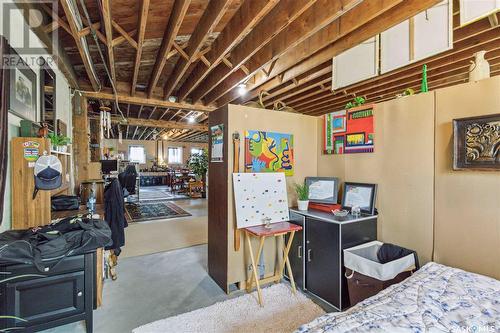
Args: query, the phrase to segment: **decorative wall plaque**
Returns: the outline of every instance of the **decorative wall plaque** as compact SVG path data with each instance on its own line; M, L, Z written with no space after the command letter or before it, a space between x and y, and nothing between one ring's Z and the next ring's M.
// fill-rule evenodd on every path
M500 170L500 114L457 119L453 120L454 132L454 170L470 169Z

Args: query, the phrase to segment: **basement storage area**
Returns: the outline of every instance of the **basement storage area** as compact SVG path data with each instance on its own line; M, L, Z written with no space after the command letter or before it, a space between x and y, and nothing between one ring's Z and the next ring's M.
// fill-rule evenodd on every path
M498 200L500 160L500 2L496 0L77 0L1 0L0 11L0 332L258 333L263 332L496 332L500 322L500 207Z

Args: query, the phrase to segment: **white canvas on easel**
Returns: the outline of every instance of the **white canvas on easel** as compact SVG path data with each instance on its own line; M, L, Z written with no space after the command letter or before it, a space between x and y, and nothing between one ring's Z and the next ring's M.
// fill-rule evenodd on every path
M233 173L233 184L235 200L237 223L237 228L239 229L247 227L266 224L266 218L271 223L289 221L289 214L285 175L284 173Z

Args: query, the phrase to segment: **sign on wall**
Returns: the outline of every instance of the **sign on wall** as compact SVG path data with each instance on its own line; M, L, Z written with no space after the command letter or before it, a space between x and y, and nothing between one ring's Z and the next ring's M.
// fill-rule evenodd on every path
M324 154L331 154L367 153L374 151L374 134L373 113L374 105L368 105L341 111L330 113L323 116L324 123L323 130L323 136Z
M224 131L224 124L220 124L218 125L213 126L210 128L211 138L211 162L223 162L223 153Z

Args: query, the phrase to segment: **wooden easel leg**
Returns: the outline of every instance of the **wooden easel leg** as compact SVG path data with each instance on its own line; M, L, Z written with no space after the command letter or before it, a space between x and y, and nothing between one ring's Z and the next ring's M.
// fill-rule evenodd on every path
M258 298L260 306L263 306L262 296L260 287L259 280L257 273L257 266L255 262L253 251L251 243L249 234L247 233L246 232L246 237L249 248L250 255L252 264L252 275L250 279L249 284L247 287L247 291L248 291L250 287L250 290L253 283L252 280L254 277L255 281L256 287L258 294ZM261 243L263 246L263 236L261 239ZM259 246L260 250L261 246Z
M258 265L260 261L261 253L262 253L265 240L265 236L261 236L260 239L260 241L255 264ZM247 284L247 292L250 292L252 288L253 284L254 275L252 274ZM250 235L247 234L247 238L250 239ZM254 271L258 269L254 267L253 269ZM258 275L257 273L257 278L255 279L258 279ZM253 251L252 254L253 256Z
M284 250L284 262L281 270L280 272L282 275L284 270L284 266L286 263L286 268L287 268L292 288L294 295L296 292L296 288L295 283L288 256L293 240L296 231L292 231L289 239Z

